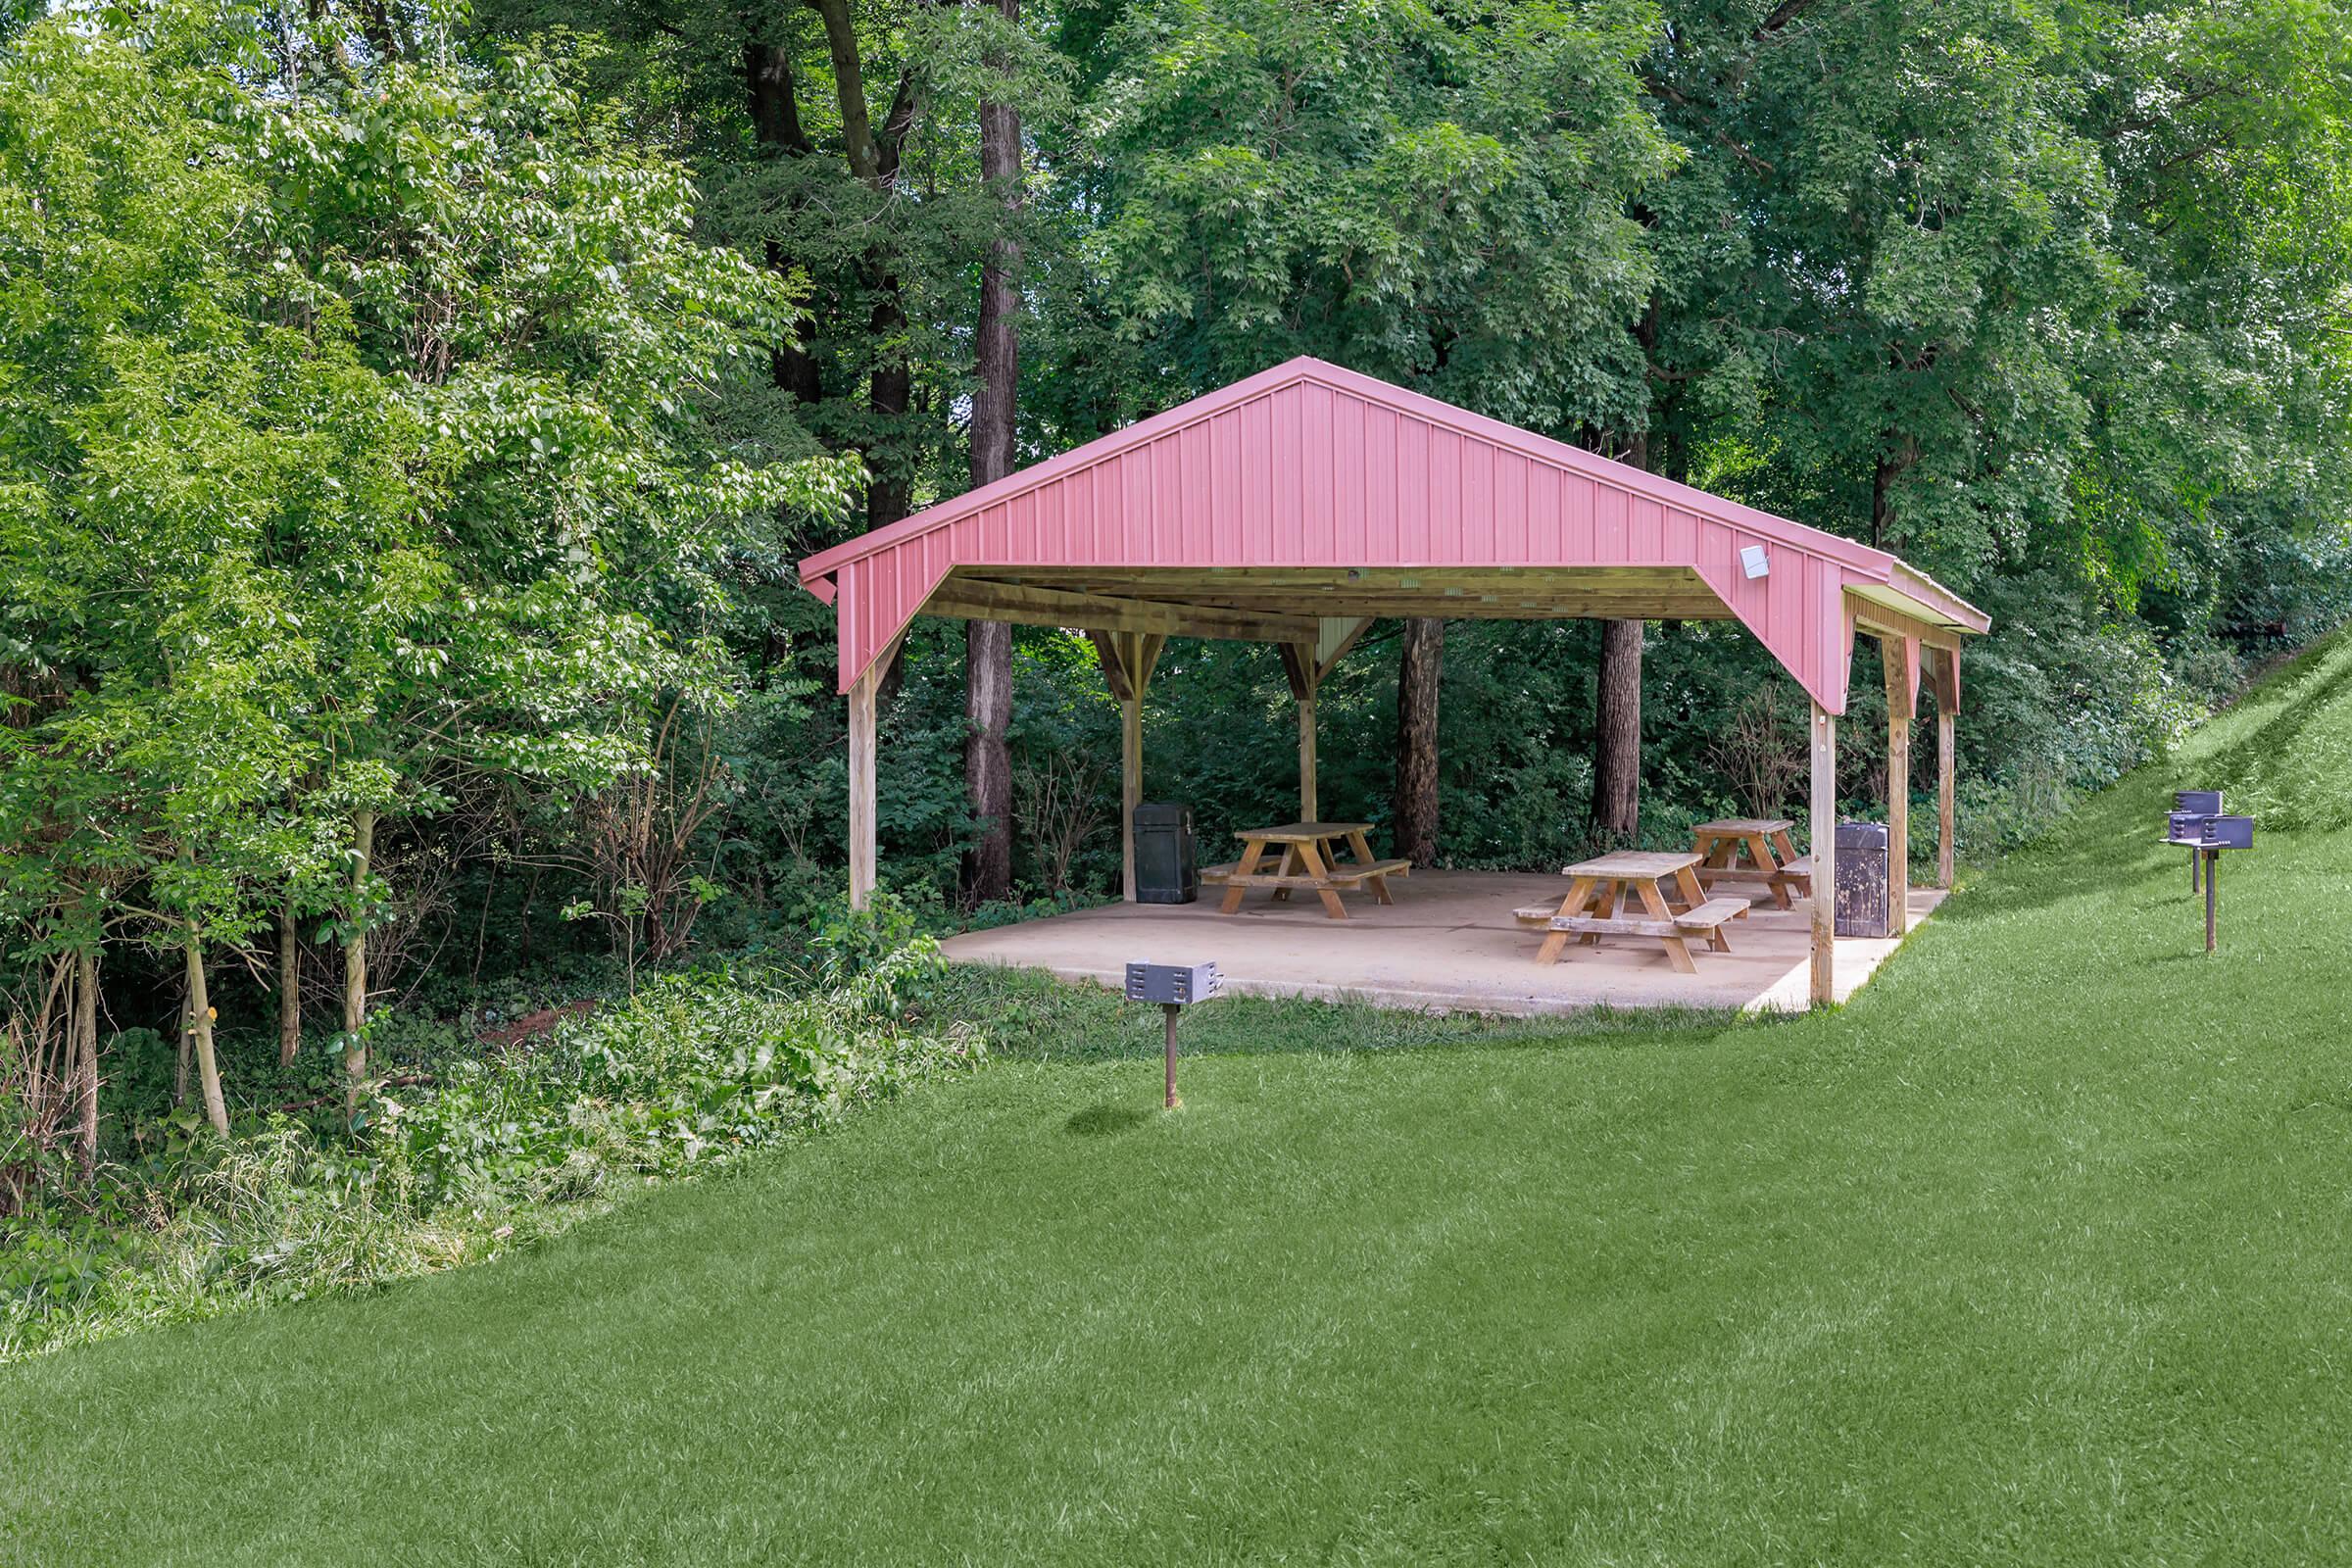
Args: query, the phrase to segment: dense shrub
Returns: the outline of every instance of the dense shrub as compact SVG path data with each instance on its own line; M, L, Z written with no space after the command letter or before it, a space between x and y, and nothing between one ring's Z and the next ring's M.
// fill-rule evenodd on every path
M982 1038L963 1026L929 1032L914 1005L941 966L934 945L918 938L885 949L865 937L866 922L837 922L837 952L810 980L782 971L664 976L622 1004L495 1055L453 1064L432 1084L383 1097L358 1142L324 1139L280 1114L254 1135L219 1140L190 1124L183 1149L145 1171L115 1170L92 1208L36 1210L0 1223L0 1359L115 1333L134 1324L212 1315L252 1303L368 1286L485 1257L562 1228L624 1191L802 1136L921 1079L984 1062Z
M382 1101L376 1139L391 1161L407 1169L427 1204L463 1200L485 1195L573 1198L600 1191L615 1176L666 1175L832 1121L858 1102L886 1096L945 1063L982 1054L976 1037L934 1038L906 1029L905 993L937 963L934 948L920 942L866 964L814 995L795 997L777 988L693 975L659 978L624 1006L560 1029L545 1048L462 1065L425 1096Z

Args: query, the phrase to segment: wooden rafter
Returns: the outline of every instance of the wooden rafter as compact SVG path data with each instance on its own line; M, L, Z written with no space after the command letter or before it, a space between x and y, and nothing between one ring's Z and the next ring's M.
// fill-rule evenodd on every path
M1045 588L963 575L960 571L949 575L921 609L923 613L962 618L992 618L1024 624L1065 626L1104 630L1261 641L1312 639L1318 627L1314 617Z
M1916 618L1892 608L1855 594L1848 594L1847 599L1855 629L1882 641L1889 638L1914 639L1924 646L1940 650L1958 650L1961 633L1952 628Z
M978 580L1050 593L1083 594L1130 605L1153 605L1184 611L1206 609L1266 615L1311 614L1324 623L1368 620L1376 617L1438 614L1452 618L1608 618L1723 619L1733 613L1693 570L1679 567L1502 568L1069 568L991 569Z
M1137 693L1129 678L1119 637L1111 631L1090 628L1085 633L1094 646L1106 683L1115 699L1123 703L1132 700Z
M1293 698L1302 702L1312 699L1316 688L1311 644L1281 643L1277 645L1277 650Z
M1572 619L1576 618L1691 620L1731 619L1735 613L1714 598L1663 599L1655 596L1557 599L1493 596L1432 599L1389 598L1307 602L1303 607L1318 612L1318 618L1363 619L1419 616L1471 619ZM1203 596L1191 604L1259 613L1272 601L1255 601L1226 596Z

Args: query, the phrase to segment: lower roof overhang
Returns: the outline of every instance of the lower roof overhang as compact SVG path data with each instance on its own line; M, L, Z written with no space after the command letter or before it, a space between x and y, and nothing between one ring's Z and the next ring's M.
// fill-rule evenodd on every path
M920 614L1096 630L1275 642L1312 641L1323 619L1429 616L1448 618L1725 620L1739 617L1693 566L1661 564L1629 566L1241 567L957 566L949 571L920 607ZM1914 637L1927 646L1956 648L1960 637L1984 628L1952 617L1949 597L1922 576L1927 592L1909 592L1914 583L1848 586L1853 623L1872 634Z

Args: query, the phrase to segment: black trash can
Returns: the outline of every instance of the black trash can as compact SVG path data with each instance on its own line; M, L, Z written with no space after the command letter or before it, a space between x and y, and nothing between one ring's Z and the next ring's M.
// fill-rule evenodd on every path
M1840 822L1836 829L1835 932L1838 937L1886 937L1891 934L1888 896L1889 830L1886 824L1871 822Z
M1193 817L1189 807L1175 804L1139 804L1134 810L1136 901L1143 904L1191 904L1198 899L1198 881Z

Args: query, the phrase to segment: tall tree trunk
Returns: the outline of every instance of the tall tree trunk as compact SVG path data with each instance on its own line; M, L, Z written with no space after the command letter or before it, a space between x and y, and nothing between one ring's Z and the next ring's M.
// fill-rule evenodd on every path
M278 915L277 958L279 1018L279 1060L281 1067L290 1066L298 1055L301 1040L301 968L296 914L291 894L281 904Z
M1628 844L1638 839L1642 716L1642 670L1644 625L1638 620L1604 620L1599 647L1591 824L1598 837ZM1650 467L1647 430L1632 435L1622 461L1645 470Z
M1004 215L982 264L976 352L977 384L972 405L970 470L975 489L1010 474L1014 466L1018 378L1018 295L1014 281L1022 251L1017 233L1022 172L1021 126L1017 111L1008 103L984 101L979 106L981 172ZM967 734L965 759L968 795L982 833L966 861L966 893L975 902L1003 899L1010 893L1012 868L1011 787L1007 734L1011 710L1012 637L1008 623L975 620L966 625ZM1019 0L994 0L1007 23L1018 21Z
M1439 847L1440 827L1438 727L1445 622L1439 617L1406 618L1399 660L1394 808L1396 855L1425 868L1435 863Z
M94 944L76 953L76 996L72 1027L77 1115L75 1145L77 1162L84 1180L93 1176L97 1157L99 1123L97 1050L97 1025L99 951Z
M867 102L851 0L808 0L823 24L833 70L844 152L852 173L885 195L896 180L904 140L915 117L915 79L911 72L903 74L879 132L873 126ZM869 371L868 406L886 439L909 408L913 375L904 345L907 327L901 281L884 252L870 252L859 267L862 280L874 297L867 323L869 339L888 346ZM906 516L911 503L909 465L896 458L878 462L868 449L867 526L881 527Z
M1011 794L1008 730L1011 708L1011 627L1004 622L972 620L965 627L966 716L965 770L970 808L980 825L978 837L965 860L965 884L968 897L976 903L1004 899L1010 893L1012 865Z
M1631 842L1638 836L1642 719L1642 670L1644 626L1641 620L1602 621L1596 709L1592 825L1598 834L1615 841Z
M353 812L353 863L347 915L351 926L345 940L345 976L343 1009L344 1057L347 1121L356 1120L368 1064L364 1031L368 983L368 937L362 922L365 912L365 892L370 864L376 812L364 809Z
M791 158L808 157L813 150L800 119L789 49L782 45L754 41L744 45L744 66L748 102L756 138L761 147ZM785 337L771 348L771 372L775 386L790 392L798 404L815 404L823 394L812 347L814 317L806 307L799 311ZM765 262L770 270L789 275L797 264L771 239L764 247Z
M1897 480L1920 459L1918 442L1906 433L1892 429L1883 432L1881 454L1874 464L1871 493L1871 541L1874 548L1885 549L1894 521L1893 494Z
M191 1068L193 1030L191 999L184 991L178 1011L178 1026L175 1051L174 1079L172 1102L175 1107L186 1105L188 1099Z
M183 925L183 940L187 1000L188 1033L199 1075L205 1117L218 1133L226 1136L229 1125L215 1048L214 1010L210 1003L200 930L192 919Z
M877 297L868 324L869 341L893 346L880 351L886 356L869 373L868 407L884 431L896 431L911 404L912 369L904 346L909 324L902 302L902 284L894 270L876 273L869 282ZM869 475L866 497L866 522L869 530L885 527L910 514L912 494L910 466L903 458L878 458L867 452Z
M389 0L363 0L358 8L362 32L368 41L378 67L388 66L404 53Z

